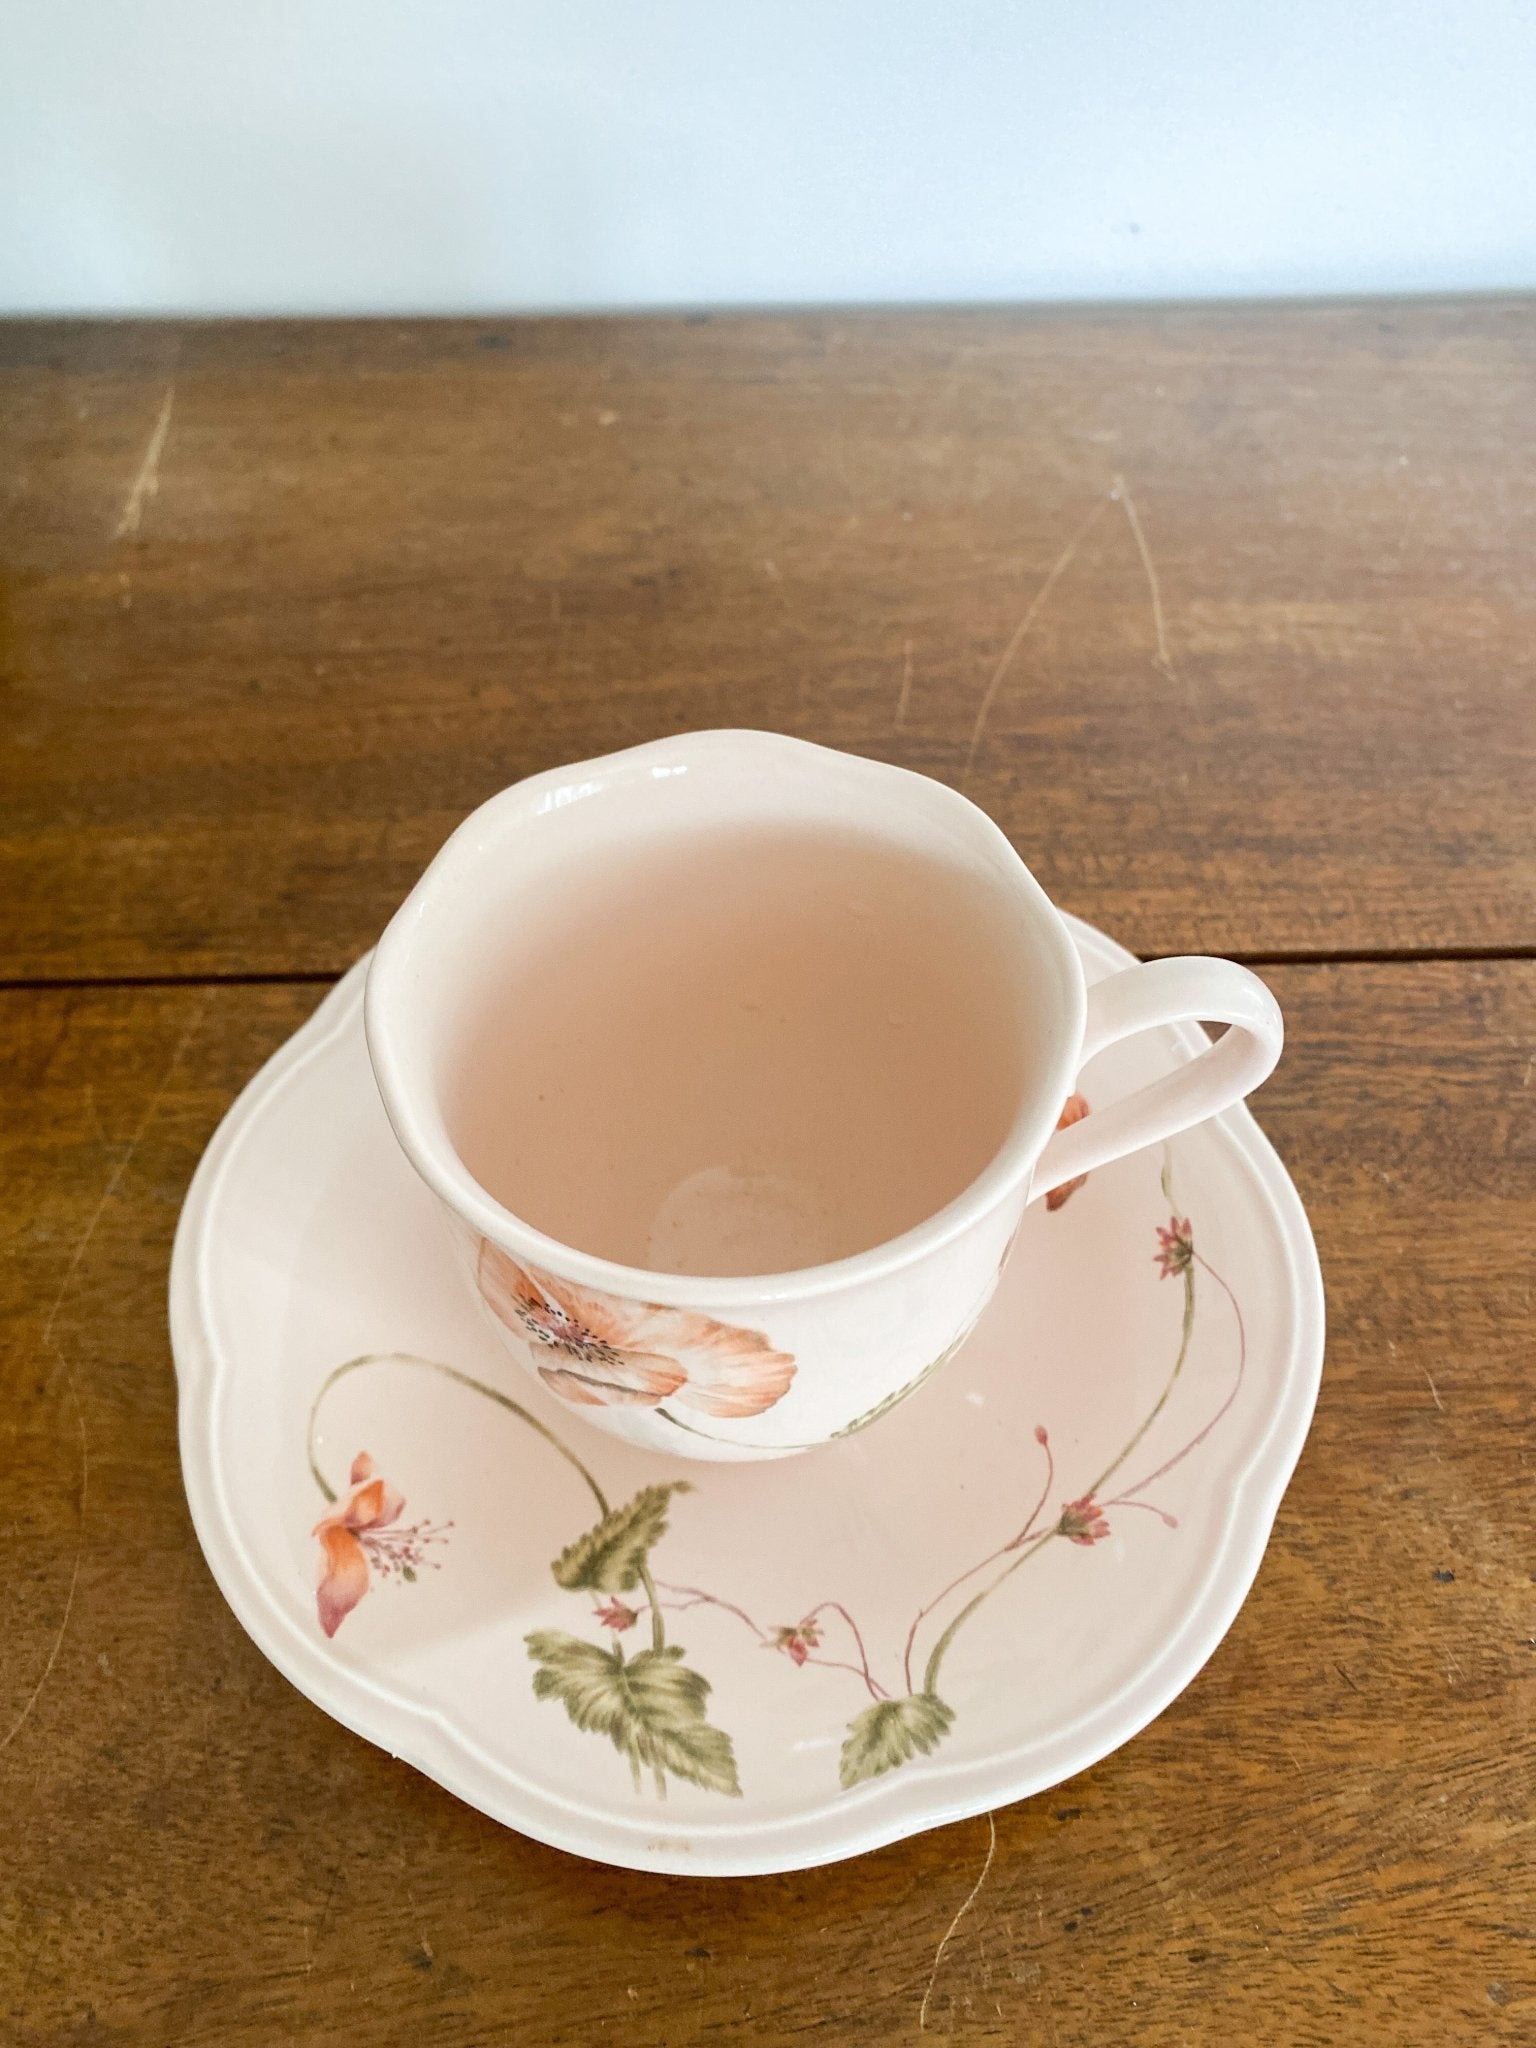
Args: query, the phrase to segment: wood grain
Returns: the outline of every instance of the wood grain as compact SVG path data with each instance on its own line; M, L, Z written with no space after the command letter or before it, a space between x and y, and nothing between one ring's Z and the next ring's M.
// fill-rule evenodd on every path
M1053 894L1143 952L1529 948L1535 940L1536 320L1530 300L1401 305L468 323L11 325L0 332L0 661L6 681L0 847L6 976L107 977L339 971L370 942L440 840L471 805L518 775L671 730L729 722L774 727L900 761L960 783L999 818Z
M997 1857L933 1973L941 1941L981 1870L989 1833L981 1818L819 1873L721 1884L645 1878L586 1865L508 1834L327 1720L282 1681L241 1633L203 1568L180 1495L163 1292L173 1221L195 1158L236 1088L311 1006L315 991L287 987L0 992L0 1221L11 1256L3 1270L6 1573L0 1579L0 1803L7 1821L0 1955L0 2031L20 2048L408 2041L439 2048L518 2044L914 2041L931 1976L925 2040L1160 2048L1243 2039L1302 2048L1530 2041L1536 2028L1533 1784L1532 1223L1536 1213L1536 963L1297 965L1272 975L1290 1020L1290 1049L1262 1110L1311 1207L1330 1293L1330 1354L1317 1422L1253 1595L1207 1670L1142 1737L1075 1781L996 1815Z

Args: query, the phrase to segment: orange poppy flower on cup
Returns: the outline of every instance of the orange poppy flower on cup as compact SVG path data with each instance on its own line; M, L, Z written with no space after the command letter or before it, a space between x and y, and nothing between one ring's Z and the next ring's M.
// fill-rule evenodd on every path
M795 1375L794 1357L774 1350L762 1333L716 1321L705 1314L626 1300L524 1267L488 1241L482 1242L477 1271L480 1293L499 1322L530 1344L540 1377L557 1394L573 1404L659 1407L664 1402L715 1417L742 1418L760 1415L782 1398Z

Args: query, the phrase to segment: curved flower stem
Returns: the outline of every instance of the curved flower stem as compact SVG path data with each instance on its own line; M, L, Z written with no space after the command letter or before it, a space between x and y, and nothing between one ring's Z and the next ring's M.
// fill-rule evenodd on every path
M662 1651L666 1642L664 1621L656 1586L648 1565L642 1562L639 1568L639 1576L650 1606L652 1630L652 1649L656 1654ZM653 1764L654 1783L659 1799L667 1798L667 1786L662 1764L658 1761Z
M762 1640L768 1640L768 1632L764 1630L740 1607L696 1587L678 1585L667 1582L659 1582L662 1591L683 1596L688 1606L703 1604L720 1608L734 1615L743 1622Z
M858 1670L873 1698L884 1698L889 1696L873 1677L867 1652L861 1632L849 1611L838 1600L826 1600L814 1607L804 1619L811 1620L824 1611L832 1611L839 1615L850 1629L856 1643L860 1662ZM832 1660L810 1658L808 1661L830 1664ZM850 1670L856 1667L844 1664L836 1667Z
M1130 1495L1120 1495L1102 1501L1098 1504L1104 1509L1126 1507L1140 1509L1154 1514L1168 1527L1177 1527L1176 1518L1153 1503L1135 1498Z
M944 1656L962 1625L1015 1571L1058 1532L1054 1526L1040 1532L996 1578L973 1597L945 1629L930 1653L924 1673L923 1690L927 1694L935 1691L939 1672Z
M1195 1295L1192 1266L1184 1271L1185 1301L1180 1344L1176 1360L1160 1396L1132 1437L1086 1492L1084 1499L1097 1499L1106 1481L1123 1466L1161 1413L1186 1362L1194 1323ZM934 1692L943 1658L961 1626L1019 1566L1059 1532L1054 1525L1042 1531L1002 1573L976 1595L949 1624L930 1653L922 1684L925 1692Z
M904 1676L909 1693L912 1689L911 1665L917 1631L922 1621L955 1590L969 1579L1010 1552L1021 1547L1028 1537L1045 1504L1054 1478L1054 1455L1042 1429L1039 1433L1047 1456L1047 1468L1040 1495L1030 1515L1017 1535L952 1580L925 1606L919 1610L910 1627L904 1650L903 1662Z
M810 1619L825 1610L836 1611L849 1627L857 1644L860 1661L859 1665L809 1655L805 1661L829 1668L844 1670L860 1677L875 1701L889 1697L887 1691L873 1675L862 1635L848 1610L839 1601L827 1600L814 1607L805 1618ZM661 1591L684 1596L682 1603L669 1603L675 1611L684 1611L696 1605L708 1605L730 1613L745 1624L766 1648L778 1650L772 1631L763 1629L744 1609L698 1588L661 1582Z
M1162 1412L1187 1360L1195 1317L1194 1259L1183 1271L1185 1294L1180 1342L1176 1359L1160 1396L1129 1441L1082 1497L1091 1500L1099 1496L1106 1482L1124 1465ZM1060 1531L1058 1524L1041 1531L1003 1571L967 1603L945 1629L930 1653L924 1673L923 1691L934 1692L943 1659L960 1628L1006 1579ZM1160 1188L1173 1211L1178 1210L1172 1187L1172 1150L1165 1145ZM1221 1418L1219 1413L1202 1436Z
M877 1702L890 1698L889 1692L872 1676L868 1669L847 1661L824 1658L809 1653L805 1660L807 1665L847 1672L862 1679L872 1699Z
M655 1583L647 1563L642 1562L639 1567L639 1579L646 1594L651 1614L653 1650L659 1652L665 1647L666 1638L661 1606Z
M1126 1491L1135 1496L1168 1473L1205 1440L1231 1408L1242 1386L1246 1370L1247 1345L1245 1323L1237 1297L1223 1276L1196 1252L1195 1260L1226 1294L1235 1315L1239 1339L1239 1354L1236 1376L1226 1399L1199 1432L1165 1462ZM1134 1499L1122 1497L1118 1505L1148 1505Z
M451 1366L418 1355L399 1352L379 1352L358 1355L335 1368L324 1380L311 1405L306 1429L306 1447L309 1469L327 1503L333 1503L338 1497L323 1475L317 1462L314 1438L319 1409L326 1395L341 1379L362 1368L377 1364L403 1364L433 1372L475 1392L516 1416L545 1441L579 1474L592 1494L601 1515L609 1514L609 1502L590 1471L574 1453L547 1427L517 1401Z
M1193 1264L1185 1268L1183 1276L1185 1296L1180 1345L1173 1368L1159 1398L1133 1436L1087 1491L1086 1498L1098 1498L1105 1484L1127 1461L1163 1410L1182 1371L1187 1358L1195 1319L1195 1292Z

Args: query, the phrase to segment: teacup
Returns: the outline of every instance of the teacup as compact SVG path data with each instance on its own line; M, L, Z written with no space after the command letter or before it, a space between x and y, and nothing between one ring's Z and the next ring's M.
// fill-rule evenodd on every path
M1065 923L996 825L959 793L922 775L766 732L721 730L668 739L523 781L482 805L450 838L385 931L367 977L366 1038L382 1098L399 1143L443 1205L470 1284L514 1356L564 1403L618 1437L689 1458L779 1457L852 1434L890 1411L957 1348L987 1303L1028 1202L1226 1109L1267 1078L1283 1044L1279 1007L1255 975L1223 959L1166 959L1131 967L1089 990ZM1133 1033L1187 1019L1228 1025L1211 1049L1129 1098L1072 1119L1075 1078L1093 1054Z

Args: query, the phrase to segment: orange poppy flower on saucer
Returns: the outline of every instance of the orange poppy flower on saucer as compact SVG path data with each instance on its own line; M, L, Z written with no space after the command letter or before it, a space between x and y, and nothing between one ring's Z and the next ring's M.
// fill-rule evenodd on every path
M393 1553L401 1547L385 1539L382 1548L377 1534L397 1521L405 1506L404 1497L384 1480L374 1476L373 1461L365 1452L354 1458L350 1473L350 1490L314 1528L324 1550L324 1570L317 1592L319 1618L326 1637L333 1637L341 1623L367 1592L370 1582L370 1551L377 1553L374 1561L386 1570L396 1568Z

